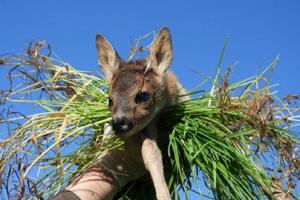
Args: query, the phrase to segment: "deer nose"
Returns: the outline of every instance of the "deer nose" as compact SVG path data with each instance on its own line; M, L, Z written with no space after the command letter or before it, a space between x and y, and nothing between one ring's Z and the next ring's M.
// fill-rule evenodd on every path
M125 117L116 117L118 118L113 118L112 121L112 127L115 132L116 130L116 134L120 133L124 133L127 132L133 128L133 126L132 122L131 122Z

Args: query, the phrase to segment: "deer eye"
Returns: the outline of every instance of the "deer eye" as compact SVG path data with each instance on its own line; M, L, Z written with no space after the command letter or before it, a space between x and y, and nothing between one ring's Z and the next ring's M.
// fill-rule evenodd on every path
M142 91L143 92L139 92L136 96L135 99L135 103L137 104L141 104L140 103L148 101L150 98L150 94L146 92Z
M107 101L108 106L111 107L113 104L113 102L111 98L108 98Z

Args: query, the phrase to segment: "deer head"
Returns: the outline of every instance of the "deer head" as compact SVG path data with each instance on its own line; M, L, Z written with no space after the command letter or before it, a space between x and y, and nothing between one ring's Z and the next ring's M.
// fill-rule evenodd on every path
M111 111L112 117L112 126L114 131L117 136L124 138L130 137L141 130L150 123L157 114L167 103L166 80L166 73L172 61L172 47L170 34L167 28L162 28L155 38L150 48L148 58L128 62L124 62L106 38L98 34L96 37L96 45L98 53L98 62L109 84L109 94L108 105Z

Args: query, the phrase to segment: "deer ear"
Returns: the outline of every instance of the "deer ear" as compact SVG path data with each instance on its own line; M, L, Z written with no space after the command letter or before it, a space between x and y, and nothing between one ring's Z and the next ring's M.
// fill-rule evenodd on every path
M114 73L118 70L122 61L121 60L121 59L117 53L112 46L105 37L99 34L97 34L96 37L96 44L98 55L98 63L100 66L105 76L105 79L110 82Z
M150 48L150 51L148 61L148 67L152 68L160 73L162 73L167 71L172 61L173 55L171 39L171 36L169 31L167 27L163 27L157 35L154 40Z

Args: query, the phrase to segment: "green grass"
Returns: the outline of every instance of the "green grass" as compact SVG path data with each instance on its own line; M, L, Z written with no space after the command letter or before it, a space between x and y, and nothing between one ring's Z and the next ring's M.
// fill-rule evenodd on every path
M195 92L195 98L166 109L162 114L160 128L169 136L168 157L164 160L167 180L174 199L179 199L180 189L188 200L190 192L195 192L204 198L208 196L217 199L252 199L273 198L274 188L279 188L279 193L284 193L286 189L289 195L297 195L293 188L298 181L299 167L299 156L293 152L299 146L296 135L291 128L299 119L298 110L292 103L298 96L291 96L281 100L271 91L272 87L265 80L265 73L276 65L277 58L261 74L230 84L229 73L220 76L221 61L225 50L224 46L217 70L217 74L213 80L211 90L201 93ZM79 71L59 59L40 53L44 43L34 43L23 55L1 57L0 62L3 67L10 69L10 80L15 84L8 90L1 92L2 113L8 114L0 122L9 129L2 133L0 144L0 157L1 195L6 198L47 198L62 189L72 177L88 168L109 150L122 148L123 141L116 138L102 138L104 124L109 123L111 119L107 105L107 84L99 77L86 72ZM145 176L138 180L128 184L117 196L122 199L154 199L155 194L149 177ZM29 104L40 108L29 115L17 115L8 107L17 104L22 106ZM206 189L198 187L201 181L205 183Z

